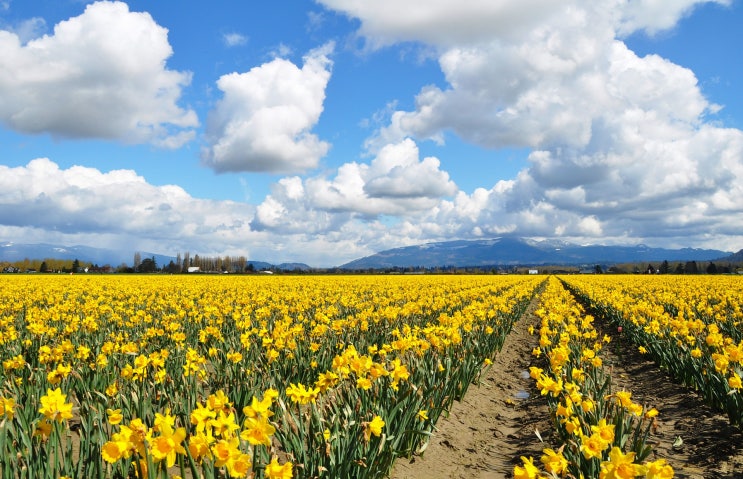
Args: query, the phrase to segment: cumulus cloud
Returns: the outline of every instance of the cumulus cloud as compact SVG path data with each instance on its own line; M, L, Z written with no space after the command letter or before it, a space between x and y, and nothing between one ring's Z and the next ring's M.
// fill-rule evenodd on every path
M38 158L21 167L0 166L0 223L5 228L28 229L47 232L46 240L55 235L107 235L117 237L129 247L144 238L174 247L202 246L201 251L210 250L209 241L244 249L243 237L251 231L247 223L254 212L249 205L227 201L202 200L192 197L180 187L174 185L156 186L149 184L132 170L116 170L105 173L93 168L78 166L62 169L50 159Z
M397 144L387 146L368 164L351 162L341 166L333 178L318 176L302 181L299 177L284 178L274 185L272 192L257 208L253 228L285 233L307 232L317 233L330 231L355 218L373 219L383 215L398 216L408 216L420 214L436 206L442 198L454 195L458 189L447 173L441 170L439 160L433 157L419 158L419 151L414 141L406 139Z
M324 6L347 14L362 21L359 33L370 41L372 46L379 47L401 41L416 41L436 45L446 45L476 42L498 35L509 37L519 37L525 29L529 30L547 19L556 11L562 9L561 2L554 2L547 0L524 0L517 2L482 0L467 0L454 3L446 0L427 0L407 1L402 4L393 0L381 0L373 2L367 2L363 0L318 0Z
M17 25L9 30L17 35L21 43L24 44L33 39L40 37L45 33L47 26L46 21L40 17L34 17L22 21Z
M206 134L208 145L202 152L203 163L218 172L243 171L283 173L301 172L315 167L331 146L310 132L319 119L323 109L325 90L331 75L332 62L329 57L333 49L333 44L327 44L308 53L301 68L282 58L277 58L245 73L233 73L222 76L216 85L225 94L208 117Z
M534 32L570 16L587 16L603 23L610 22L613 29L624 35L640 30L653 33L671 28L684 16L690 13L696 5L707 3L730 4L730 0L671 0L667 1L649 0L628 1L624 0L606 0L599 2L591 0L574 0L566 2L556 2L549 0L523 0L519 2L480 0L465 0L455 3L445 0L410 0L402 4L393 0L380 0L373 2L361 0L317 0L326 7L346 14L361 21L359 34L366 38L374 48L404 41L415 41L442 47L461 46L476 43L488 42L494 39L505 42L521 42Z
M182 89L190 83L191 74L166 69L165 62L174 53L167 39L167 30L156 24L148 13L130 12L126 4L119 2L98 2L87 6L83 14L57 24L52 34L39 37L24 43L16 32L0 31L0 112L0 123L23 133L48 133L56 137L113 139L131 143L152 143L170 147L180 146L194 137L193 127L199 125L195 112L177 105Z
M229 47L240 46L247 44L247 37L239 33L232 32L223 34L222 38L225 45Z
M394 111L387 124L366 142L369 150L376 153L406 137L442 142L446 132L453 133L469 142L487 148L516 147L531 148L527 166L515 179L497 181L492 189L480 188L471 195L459 192L453 200L444 200L429 213L407 224L408 235L423 237L472 237L513 233L525 236L559 236L591 241L686 238L686 244L710 244L731 231L730 218L742 219L741 179L743 131L724 128L707 120L720 108L706 100L692 71L656 55L636 56L621 39L639 30L651 35L670 28L705 0L652 1L488 2L474 0L456 3L413 1L389 9L381 2L322 0L323 4L361 20L360 34L376 47L402 41L420 42L438 47L438 60L448 86L422 86L412 111Z
M154 186L132 170L115 170L104 172L95 168L76 166L64 169L48 158L36 158L24 166L12 167L0 165L0 237L4 241L23 243L35 242L68 245L85 244L118 249L122 251L135 250L174 255L178 252L205 255L241 255L274 263L300 261L316 266L336 266L372 252L371 247L389 244L385 228L377 221L357 221L348 213L313 212L316 220L329 226L323 235L310 234L320 228L295 231L287 235L251 229L250 224L256 214L255 207L246 203L195 198L179 186L172 185ZM287 178L274 188L290 199L298 200L305 193L299 179ZM280 215L272 219L279 225L287 220ZM268 206L263 206L264 220L269 221L265 216Z
M638 30L643 30L652 35L660 31L667 30L675 26L679 19L689 14L697 6L704 3L715 3L723 5L729 5L731 0L674 0L661 2L656 0L639 0L630 2L623 2L618 19L618 32L625 35Z

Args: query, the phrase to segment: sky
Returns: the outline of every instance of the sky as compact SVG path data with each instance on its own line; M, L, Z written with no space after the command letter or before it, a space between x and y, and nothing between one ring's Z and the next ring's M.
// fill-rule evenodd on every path
M437 241L496 238L507 235L590 244L641 244L671 248L692 247L739 251L743 242L743 0L396 0L168 1L0 0L0 242L82 245L173 255L239 256L275 263L300 261L315 267L332 267L385 249Z

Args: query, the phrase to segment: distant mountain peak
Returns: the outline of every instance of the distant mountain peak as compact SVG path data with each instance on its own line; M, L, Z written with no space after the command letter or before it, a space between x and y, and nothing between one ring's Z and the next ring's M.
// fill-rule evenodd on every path
M76 259L81 262L95 264L102 266L107 264L114 267L124 264L129 265L133 263L135 251L106 249L79 245L69 246L40 243L36 244L18 244L10 242L0 242L0 261L14 262L26 259L43 261L50 258L66 260L72 260ZM252 263L257 270L275 268L288 271L300 270L304 271L311 270L311 267L303 263L284 263L276 265L261 261L248 260L247 263ZM141 258L154 258L158 267L164 267L171 261L175 262L177 257L147 252L139 251Z
M625 246L587 245L578 245L557 239L531 239L512 236L504 236L479 240L461 240L429 243L386 250L342 265L341 269L379 269L399 267L471 267L519 265L559 265L612 264L628 262L663 261L703 261L719 259L731 253L725 251L686 248L678 249L655 248L642 244Z

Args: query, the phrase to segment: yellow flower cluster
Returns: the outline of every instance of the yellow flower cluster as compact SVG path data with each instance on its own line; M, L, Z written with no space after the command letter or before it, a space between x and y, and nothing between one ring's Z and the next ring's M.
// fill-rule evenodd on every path
M263 446L270 448L275 428L268 422L273 413L270 409L274 400L278 395L277 391L269 389L265 392L262 401L253 396L251 405L242 409L245 416L242 431L236 419L232 404L221 390L209 396L204 404L198 403L190 415L190 435L185 426L176 427L176 418L167 411L163 414L156 412L153 428L148 428L140 418L133 419L128 425L120 425L121 418L120 411L109 411L109 423L120 428L102 448L102 457L107 462L112 463L135 456L139 459L140 468L147 468L147 455L157 464L164 462L167 469L175 465L178 455L187 456L198 464L209 463L219 470L224 470L230 477L239 478L249 476L252 466L251 455L244 451L251 446ZM289 461L281 465L274 456L271 464L267 466L267 477L292 478L292 465Z
M557 451L550 448L544 449L541 461L545 471L553 475L571 474L575 477L626 478L641 476L652 478L673 478L673 470L663 459L642 463L651 450L646 441L653 419L658 412L654 409L647 410L631 400L631 391L610 392L610 379L604 371L601 350L612 339L607 336L600 338L593 324L595 319L586 313L556 277L550 277L540 299L540 307L535 313L542 320L539 329L539 345L533 356L545 358L549 368L530 367L530 373L542 395L547 397L558 432L564 442ZM518 479L532 479L543 476L531 458L523 457L523 465L514 467L514 477ZM629 436L636 438L628 444ZM626 447L632 450L625 454Z
M212 477L218 470L233 477L287 477L299 473L327 477L383 476L399 454L413 454L432 430L437 418L463 393L499 349L512 324L522 312L542 278L522 276L160 276L7 276L0 288L0 413L5 419L2 444L38 444L27 437L35 434L51 442L44 451L55 451L53 459L32 448L20 452L0 450L11 469L27 467L73 477L84 470L86 474L104 477L163 473L172 469L191 469ZM53 428L66 429L66 434L53 434Z
M743 285L739 278L724 276L642 276L625 276L565 277L567 281L598 309L614 320L637 346L639 352L651 355L662 367L667 369L682 382L701 391L712 405L727 411L732 424L743 424L743 399L741 395L743 371L743 312L741 306L743 295Z

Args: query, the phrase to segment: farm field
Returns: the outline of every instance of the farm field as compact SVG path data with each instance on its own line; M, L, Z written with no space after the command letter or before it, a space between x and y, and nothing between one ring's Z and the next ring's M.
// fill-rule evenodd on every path
M545 447L557 448L562 442L551 423L548 402L525 371L540 361L530 353L539 346L539 335L529 333L530 327L539 328L540 319L534 312L540 308L540 296L536 296L521 320L514 325L492 367L483 374L479 385L471 387L463 401L454 404L449 416L437 423L437 433L423 456L398 460L391 475L392 479L453 478L471 478L490 479L512 477L514 466L522 465L521 456L532 457L538 467ZM612 341L600 353L612 376L615 389L631 391L634 401L653 406L659 411L649 442L653 449L653 457L666 458L674 470L674 477L696 479L743 478L743 430L731 425L725 412L710 407L699 392L680 385L645 354L641 354L630 338L617 332L617 325L597 318L594 322L601 335L612 335ZM568 281L578 278L588 283L603 282L617 288L623 277L590 275L586 277L562 277ZM714 283L721 277L694 277L694 281L711 291L721 287ZM665 281L660 277L633 277L635 281L646 281L644 287Z
M0 477L396 477L578 477L617 477L628 466L639 477L734 477L743 465L740 386L742 344L739 278L716 277L528 276L19 276L3 276L0 291L0 416Z

